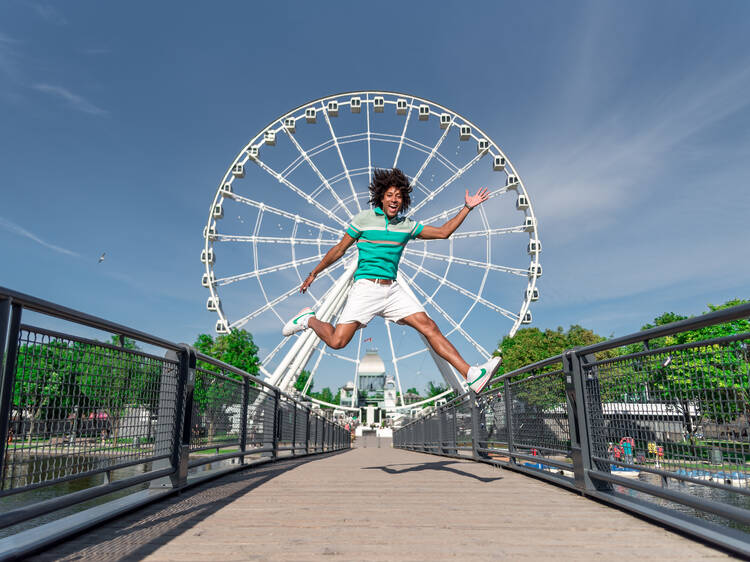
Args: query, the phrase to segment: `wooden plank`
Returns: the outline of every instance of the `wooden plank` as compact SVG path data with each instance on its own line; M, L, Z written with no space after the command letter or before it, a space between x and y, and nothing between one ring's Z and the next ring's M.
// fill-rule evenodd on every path
M95 559L105 555L109 559L128 558L158 561L305 560L330 560L332 556L347 560L419 560L453 558L480 560L555 557L586 559L622 556L632 559L688 560L728 557L723 553L632 516L541 481L483 464L393 449L368 447L328 456L285 461L232 475L114 522L40 556L36 560Z

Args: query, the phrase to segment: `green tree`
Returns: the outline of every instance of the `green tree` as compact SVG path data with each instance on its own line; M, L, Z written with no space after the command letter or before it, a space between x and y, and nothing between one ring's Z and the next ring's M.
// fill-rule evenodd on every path
M139 348L133 340L112 335L111 340L112 347L83 344L76 344L74 348L80 360L76 362L76 380L86 400L90 414L106 413L108 422L113 432L114 445L118 442L120 421L129 407L139 407L154 408L155 394L152 389L157 388L161 373L160 364L150 361L135 353Z
M217 423L228 415L228 408L237 408L242 400L242 385L237 383L243 381L243 377L230 371L224 371L206 362L198 362L199 370L196 377L193 399L195 411L205 417L208 424L208 442L215 438ZM259 372L260 362L257 355L258 351L251 334L244 330L233 329L230 333L218 336L215 340L208 334L199 334L193 346L202 353L254 375Z
M513 337L505 336L500 344L503 361L499 372L502 374L511 372L522 367L561 353L566 350L589 345L600 342L607 339L579 325L572 325L566 333L561 326L554 330L549 329L542 331L537 328L523 328L517 331ZM540 370L536 373L548 372L560 369L560 365L553 365ZM616 353L612 352L602 355L614 357Z
M295 380L294 388L300 392L303 392L311 373L306 370L302 370L299 375L296 381ZM312 382L308 390L308 394L310 394L314 387L314 382Z
M505 336L500 345L503 361L499 373L505 374L525 366L559 354L567 350L596 343L607 339L579 325L572 325L566 332L561 326L554 330L547 329L543 331L537 328L521 328L513 337ZM532 372L522 373L513 380L532 379L514 387L513 398L524 402L527 408L536 410L539 416L548 416L562 427L568 422L561 414L566 411L566 397L563 377L559 375L544 377L536 376L542 374L560 370L562 365L557 363ZM609 352L604 356L614 356L615 352Z
M337 405L340 403L340 391L334 395L332 391L329 387L325 387L318 393L309 393L310 396L318 400L329 403Z
M750 391L749 382L750 366L746 342L737 340L728 343L700 345L683 350L668 351L663 355L656 356L649 384L656 397L675 406L683 415L689 439L695 445L695 436L701 417L720 423L728 423L743 414L750 423ZM739 319L731 322L709 326L680 333L660 339L661 347L702 342L708 340L750 332L750 320ZM718 306L709 304L707 313L750 302L745 300L735 299ZM654 320L656 325L685 318L668 312ZM693 423L690 406L698 416L698 423ZM652 326L647 324L644 329Z
M29 441L38 431L38 424L45 419L63 419L78 406L85 407L80 402L81 395L76 378L75 366L78 362L77 358L81 353L63 341L54 340L44 343L19 346L13 389L13 408L22 415L27 416L31 424L28 436Z
M429 381L426 388L427 398L439 395L448 390L448 387L444 384L437 383L433 381Z

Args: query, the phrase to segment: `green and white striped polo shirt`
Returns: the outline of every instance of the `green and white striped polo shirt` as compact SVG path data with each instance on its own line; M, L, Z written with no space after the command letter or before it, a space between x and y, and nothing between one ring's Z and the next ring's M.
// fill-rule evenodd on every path
M407 242L416 238L424 228L423 224L404 217L397 216L390 221L380 206L357 214L346 229L346 233L356 240L359 253L358 266L354 275L355 280L362 278L395 279L400 259Z

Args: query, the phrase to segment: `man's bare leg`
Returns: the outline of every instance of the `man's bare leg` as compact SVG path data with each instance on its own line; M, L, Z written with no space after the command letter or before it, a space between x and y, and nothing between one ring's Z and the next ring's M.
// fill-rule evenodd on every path
M308 327L312 329L327 346L333 349L340 349L346 346L351 340L361 324L358 322L339 324L334 327L332 324L320 320L311 315L308 321Z
M456 349L450 342L441 332L435 322L425 312L418 312L402 319L401 322L415 329L426 337L430 345L437 354L449 363L466 378L470 365L464 360Z

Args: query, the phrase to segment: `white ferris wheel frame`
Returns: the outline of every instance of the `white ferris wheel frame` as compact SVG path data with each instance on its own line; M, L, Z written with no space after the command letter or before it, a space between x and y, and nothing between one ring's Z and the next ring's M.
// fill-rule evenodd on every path
M401 263L414 273L408 277L400 267L398 278L404 288L420 301L430 303L453 327L446 335L457 332L484 357L492 355L470 336L462 325L475 306L480 304L513 321L508 334L513 336L522 323L531 323L530 303L538 299L537 280L541 273L539 254L541 250L536 217L523 181L510 160L501 149L483 130L461 115L438 103L410 94L381 90L346 92L322 97L303 104L272 120L242 148L224 174L213 199L204 233L205 241L201 259L205 266L203 285L209 289L208 308L217 312L216 332L227 333L269 310L284 321L273 307L298 291L298 285L273 299L268 296L260 279L265 274L319 261L324 255L323 246L331 246L337 242L320 238L323 232L341 237L347 224L332 212L341 208L351 216L346 204L353 201L361 211L360 196L354 187L352 176L371 176L373 168L371 150L373 140L398 143L392 168L396 166L403 146L426 153L424 162L418 172L410 179L413 186L426 196L406 213L410 217L485 156L504 165L499 169L494 163L492 169L506 173L506 185L491 192L490 198L512 190L525 197L524 224L514 227L492 228L483 208L479 209L484 230L454 233L451 238L448 255L406 248ZM223 241L248 242L253 244L253 255L257 265L258 243L290 243L293 249L295 244L318 245L318 255L219 279L214 276L214 243ZM245 166L252 162L339 225L337 229L235 193L231 186L236 179L243 177ZM272 373L261 367L269 382L286 391L291 391L298 375L307 365L317 349L318 353L303 393L306 394L323 356L328 355L355 363L355 392L362 338L360 330L356 360L326 350L320 339L310 330L303 331ZM218 234L217 229L217 211L226 197L259 210L259 217L266 212L295 221L292 237L258 237L257 226L251 236ZM356 264L353 253L349 253L323 273L333 281L333 285L319 299L312 295L317 307L317 317L325 321L333 321L342 309ZM250 278L257 278L266 304L230 323L223 309L217 287ZM481 297L488 273L493 270L529 277L519 312L515 313ZM531 262L528 269L497 265L490 262L489 253L492 235L528 231ZM474 293L446 279L448 269L440 276L422 266L426 257L485 269L479 291ZM445 361L438 357L423 338L426 348L397 357L394 350L390 326L385 322L398 388L402 390L397 363L428 350L444 379L454 391L466 392L466 382ZM280 134L286 134L300 155L282 171L273 170L261 159L261 148ZM313 193L330 192L338 202L333 211L319 204L311 194L304 192L286 177L300 165L308 165L321 181ZM440 146L454 128L458 129L462 141L472 139L477 142L477 155L460 168L439 152ZM445 131L431 148L406 136L410 118L416 109L421 120L426 108L426 119L437 118ZM366 112L367 131L337 138L330 118L348 106L351 111L355 100L359 100L359 112ZM305 151L295 138L295 126L312 116L315 123L321 116L330 130L331 139ZM405 115L404 126L400 136L371 131L370 124L371 112L383 112L388 105L395 106L398 115ZM440 307L434 296L443 285L473 300L462 319L456 320ZM486 236L488 259L486 263L453 255L453 239ZM348 169L341 150L341 144L366 140L368 149L368 168ZM428 164L435 159L453 171L452 176L430 192L418 181ZM311 157L335 147L344 171L327 179L320 171ZM413 279L421 273L438 281L438 288L431 294L421 288ZM343 199L330 185L345 178L352 193ZM299 224L319 230L317 238L296 237ZM458 211L460 205L420 221L427 225ZM263 366L275 356L285 343L283 339L263 360ZM342 268L344 272L337 278L331 274ZM422 257L422 264L411 260ZM401 390L401 409L405 407Z

